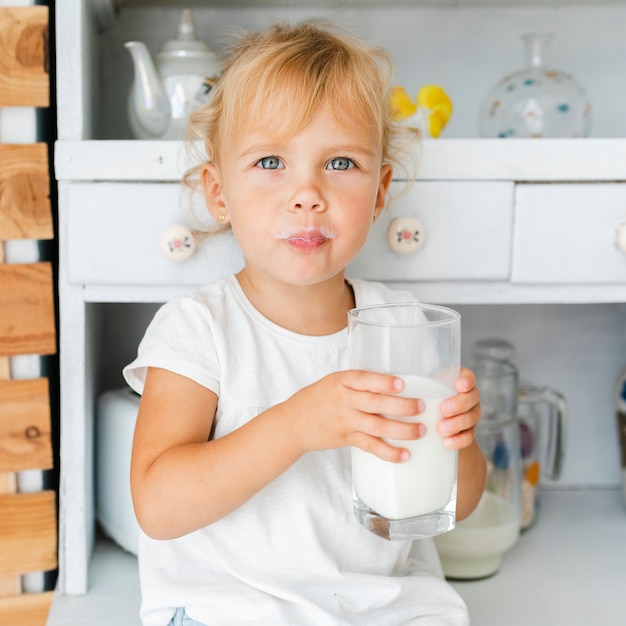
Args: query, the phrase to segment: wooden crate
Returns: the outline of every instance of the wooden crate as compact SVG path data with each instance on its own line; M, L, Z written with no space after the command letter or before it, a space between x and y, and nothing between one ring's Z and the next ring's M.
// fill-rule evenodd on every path
M0 82L0 106L48 107L50 95L48 28L48 6L33 6L31 7L12 7L0 8Z
M56 493L50 490L28 493L17 493L17 473L26 470L50 470L53 466L49 380L45 378L11 380L10 358L22 355L50 355L56 352L54 288L52 264L46 261L23 264L4 264L4 241L19 239L50 239L54 238L50 196L50 184L47 144L0 145L0 623L15 626L42 626L46 623L53 592L21 593L21 575L54 570L57 566L57 534ZM0 107L48 107L50 94L48 59L48 6L0 8Z

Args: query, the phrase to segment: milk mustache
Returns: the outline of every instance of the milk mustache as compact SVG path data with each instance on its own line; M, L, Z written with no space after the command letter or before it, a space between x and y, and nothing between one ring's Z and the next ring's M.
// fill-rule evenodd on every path
M457 468L457 451L445 448L442 437L437 431L436 426L441 417L439 406L443 400L456 394L453 388L436 381L418 376L402 376L406 388L398 395L423 399L426 409L421 414L405 418L394 417L393 419L424 423L427 431L425 436L417 440L387 440L392 444L410 450L411 458L403 463L392 463L356 448L352 448L352 468L354 489L360 500L378 514L389 519L404 519L432 512L442 508L449 502L455 483Z

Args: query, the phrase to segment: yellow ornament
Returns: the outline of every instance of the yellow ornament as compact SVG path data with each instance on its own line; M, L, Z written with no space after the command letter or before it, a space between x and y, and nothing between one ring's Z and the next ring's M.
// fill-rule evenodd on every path
M399 120L407 119L416 113L417 109L417 104L412 101L402 86L396 86L391 89L390 99L392 115L394 119Z
M454 108L450 98L443 88L437 85L425 85L419 91L417 95L417 105L423 108L427 116L429 127L429 132L432 137L438 137L447 124Z

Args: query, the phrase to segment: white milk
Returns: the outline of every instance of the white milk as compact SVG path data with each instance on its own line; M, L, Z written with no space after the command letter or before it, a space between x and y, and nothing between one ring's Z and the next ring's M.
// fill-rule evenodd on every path
M444 573L447 577L467 579L480 578L494 574L500 567L504 553L514 545L519 535L520 517L511 503L496 494L485 491L475 511L467 518L456 524L456 528L450 532L437 536L435 541L441 560Z
M379 515L388 519L404 519L436 511L446 505L451 497L456 475L457 452L444 447L441 437L435 427L441 417L439 406L442 400L456 394L450 387L426 378L415 376L402 376L405 382L405 388L400 396L421 398L427 407L424 412L415 416L395 419L426 424L427 434L418 440L388 440L394 445L407 448L411 454L410 460L403 463L394 463L382 460L374 455L352 447L352 471L354 488L360 500Z

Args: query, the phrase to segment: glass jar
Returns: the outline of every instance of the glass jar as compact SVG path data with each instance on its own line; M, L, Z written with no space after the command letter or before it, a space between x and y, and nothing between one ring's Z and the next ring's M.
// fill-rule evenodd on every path
M471 515L459 522L454 530L434 538L441 561L443 572L447 579L470 580L483 578L496 574L502 565L504 554L517 542L521 524L521 455L520 432L517 419L518 383L518 372L514 365L507 361L486 357L477 362L475 368L477 386L480 390L483 415L476 429L476 440L487 460L487 478L485 488L479 503Z
M479 133L483 138L570 138L588 136L591 119L591 105L583 88L570 74L551 68L547 60L552 35L547 33L535 33L522 36L525 47L526 59L525 67L504 77L487 94L479 111Z
M523 383L518 386L517 395L517 415L520 432L520 441L522 460L522 476L521 493L522 499L521 522L521 531L527 530L536 522L539 508L539 497L540 479L542 475L552 480L557 480L560 476L565 457L565 445L567 433L568 407L566 399L557 391L549 387ZM476 362L485 359L498 359L512 363L515 350L514 345L504 339L488 338L477 341L474 346L473 355Z

